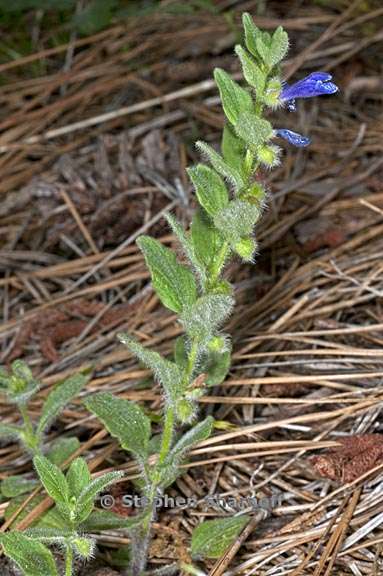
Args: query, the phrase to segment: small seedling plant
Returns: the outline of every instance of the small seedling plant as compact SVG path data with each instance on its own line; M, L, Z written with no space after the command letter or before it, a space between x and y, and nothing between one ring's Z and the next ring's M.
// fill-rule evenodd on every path
M60 413L81 391L85 386L90 377L89 373L76 374L58 383L48 395L43 405L38 421L33 421L30 416L30 403L35 397L41 387L41 383L34 378L30 369L23 361L17 360L12 363L10 370L0 369L0 392L4 397L6 402L15 407L19 414L19 424L0 423L0 437L17 439L29 457L45 454L55 465L61 465L81 446L77 437L60 437L52 442L47 443L46 432ZM11 519L21 506L21 511L14 520L19 521L35 506L44 498L38 494L23 508L26 495L39 486L39 481L33 475L28 474L10 476L2 480L0 484L0 495L9 501L4 516L7 521ZM39 522L45 523L42 517ZM50 511L47 516L53 516Z
M12 363L11 370L0 369L0 394L2 393L8 403L16 407L20 415L21 423L16 425L12 424L0 423L0 437L16 438L32 456L43 454L44 434L56 418L65 407L84 387L89 379L90 374L77 374L57 384L47 397L43 405L40 417L37 422L32 422L28 410L29 404L41 387L40 383L34 378L30 369L24 361L18 359Z
M287 53L289 44L287 33L280 26L271 34L258 29L247 12L243 16L244 44L235 47L247 85L243 87L221 69L216 69L214 74L226 120L219 152L207 143L199 141L196 145L206 162L189 168L188 173L194 188L198 205L189 229L185 230L173 215L167 215L167 221L181 247L182 257L150 236L142 236L136 240L150 271L153 288L164 306L177 315L184 332L176 341L172 357L165 357L145 346L128 334L120 334L119 339L140 361L151 370L163 393L162 427L153 434L151 418L139 404L103 392L92 395L85 400L86 407L99 418L110 434L118 439L122 447L134 456L140 471L140 480L136 483L147 504L127 527L131 541L129 576L142 576L146 570L151 527L155 514L155 502L181 473L181 467L193 446L209 437L214 429L214 417L199 418L198 402L211 386L219 385L225 379L231 365L231 337L221 329L234 309L234 289L225 276L226 267L234 257L253 264L257 248L255 229L267 201L267 189L262 178L262 171L272 169L280 163L281 149L276 142L283 139L297 148L310 145L310 138L285 128L272 127L268 114L279 107L295 112L297 99L335 93L338 89L327 72L316 72L290 85L282 80L281 63ZM48 477L52 465L39 454L35 459L35 465L41 480L68 524L68 532L53 535L54 541L63 545L67 555L66 576L71 574L73 553L89 558L92 548L91 540L80 535L79 527L85 519L78 502L84 500L84 492L96 494L91 485L83 464L73 464L66 478L59 472L53 478L60 478L53 488ZM246 525L248 518L242 515L203 522L194 530L191 551L193 557L218 558ZM35 533L32 546L43 546L45 555L49 553L42 542L43 534ZM33 433L29 432L28 445L33 452L40 443ZM22 545L27 552L32 541L30 534L14 536L26 539ZM82 493L77 490L73 478L82 477ZM23 429L31 429L23 407L25 425ZM9 555L9 546L3 542L4 549Z
M294 112L297 99L335 93L338 89L327 72L315 72L290 86L282 81L280 65L289 48L288 34L280 26L272 34L258 30L249 14L243 14L245 46L237 45L235 51L240 60L247 86L243 87L221 69L216 69L214 75L227 121L223 131L220 153L204 141L195 144L207 162L187 169L199 204L187 232L172 214L167 216L168 224L180 243L186 265L172 251L150 236L141 236L137 241L151 274L152 285L163 305L177 315L185 333L176 340L173 358L166 358L146 347L127 334L120 334L119 338L138 359L152 371L163 390L163 426L155 463L151 463L153 441L150 419L138 404L102 393L91 396L86 402L87 407L136 459L141 472L141 489L148 503L141 523L132 530L132 558L129 575L138 576L145 572L151 524L155 515L154 502L180 473L180 467L191 448L197 443L208 438L214 428L214 419L210 416L198 422L198 401L210 386L221 384L230 369L231 338L221 329L235 307L233 287L223 275L227 264L236 257L251 264L258 249L254 231L266 203L267 191L260 175L262 169L272 169L280 163L281 148L274 141L282 139L297 147L309 146L310 138L285 128L274 128L266 115L280 106ZM244 526L244 518L239 516L205 523L197 527L192 542L192 553L196 556L216 556Z
M57 566L54 556L47 546L54 546L62 550L65 560L64 576L73 576L74 557L86 560L93 556L95 545L94 540L87 535L87 531L95 524L91 517L97 496L108 486L123 476L123 472L113 471L92 479L85 460L77 457L71 464L65 476L61 469L44 456L35 456L33 462L39 478L47 493L53 500L58 512L56 516L56 526L49 528L30 528L23 532L14 531L0 536L0 540L5 552L19 567L25 576L59 576L61 572ZM97 524L97 512L95 520Z

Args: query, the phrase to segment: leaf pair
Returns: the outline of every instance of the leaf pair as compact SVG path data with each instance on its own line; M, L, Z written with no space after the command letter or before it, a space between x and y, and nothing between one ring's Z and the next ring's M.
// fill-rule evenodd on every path
M67 522L69 527L76 528L88 518L92 511L94 506L94 502L99 493L107 486L123 476L123 472L111 472L98 477L92 480L86 463L84 459L80 458L75 459L71 464L66 475L55 465L49 460L41 455L34 458L34 464L39 477L47 493L54 501L60 513Z

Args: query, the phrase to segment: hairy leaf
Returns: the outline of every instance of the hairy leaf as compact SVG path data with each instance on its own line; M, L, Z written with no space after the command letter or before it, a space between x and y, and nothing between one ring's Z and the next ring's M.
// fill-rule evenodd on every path
M235 302L231 296L220 294L208 294L199 298L193 308L181 316L181 320L185 327L185 329L190 337L197 337L201 342L214 335L214 333L226 320L231 313Z
M202 164L200 164L187 170L195 188L199 203L205 209L207 213L213 216L221 209L227 205L229 200L228 193L224 182L214 169Z
M244 76L249 85L255 88L256 94L258 98L262 97L263 92L264 92L267 75L265 73L242 46L238 45L234 48L236 53L240 59Z
M215 386L221 384L225 379L229 371L231 363L231 351L227 350L223 352L209 352L206 362L203 366L203 370L207 375L205 382L207 386Z
M288 35L280 25L274 32L272 36L270 52L269 61L268 63L273 66L277 64L284 59L288 51L289 45L289 40Z
M164 306L175 312L180 312L194 303L197 297L197 288L195 280L191 270L177 262L175 254L156 240L147 236L142 236L137 240L137 244L144 254L146 263L151 273L153 286Z
M248 146L255 151L260 146L269 140L273 135L273 130L271 124L266 120L260 118L251 112L245 112L240 114L237 124L235 126L235 131L238 136L245 141Z
M234 168L225 161L220 154L216 152L213 148L206 143L201 141L196 142L196 147L205 155L216 171L233 184L236 190L240 190L244 187L245 183L240 170Z
M85 400L85 404L88 410L96 415L101 421L112 436L117 438L124 449L132 452L141 458L146 458L148 451L148 447L151 431L151 425L150 420L145 414L140 406L132 402L116 397L109 393L102 392L91 396Z
M213 429L214 419L212 416L209 416L197 424L192 428L182 435L171 451L168 457L170 461L177 460L188 450L197 443L209 438Z
M62 437L57 439L51 444L50 448L47 453L47 456L50 461L57 466L61 466L72 454L77 451L81 444L77 437Z
M13 498L32 491L38 484L37 480L32 479L28 479L23 476L9 476L1 482L1 494L7 498Z
M180 242L184 252L199 277L200 281L203 286L206 280L206 272L205 268L197 257L193 243L192 239L189 234L186 233L183 227L172 214L166 214L165 217L174 234L175 234Z
M213 558L218 558L224 554L226 550L235 540L249 521L249 516L243 515L242 516L230 517L213 520L209 520L202 523L195 528L192 535L191 550L192 556L196 558L200 557Z
M214 221L216 226L229 241L234 245L241 240L242 237L251 235L255 225L259 218L260 214L260 210L256 205L245 202L241 200L234 200L215 217Z
M54 576L58 576L57 568L52 554L48 548L43 544L25 536L19 532L11 532L0 535L0 541L4 549L5 554L14 561L21 570L25 576L40 576L45 575Z
M233 128L227 124L224 128L223 133L221 146L223 157L225 161L231 167L239 172L242 172L246 151L246 147L242 139L239 138L234 132Z
M222 69L216 68L214 71L214 77L219 90L223 108L226 116L231 123L235 125L241 113L247 111L251 112L253 108L253 102L250 94L236 82Z
M20 433L22 432L21 428L17 426L9 424L0 424L0 437L7 437L11 438L16 437L20 437Z
M125 344L132 353L139 358L140 361L153 371L154 374L163 387L166 395L170 402L175 402L182 392L181 383L182 385L182 373L178 366L175 363L164 358L157 352L149 350L126 334L119 334L118 337L121 342Z
M217 255L222 247L224 240L221 234L215 227L211 218L201 209L194 214L191 226L191 236L195 253L199 261L203 263L208 272Z
M139 515L131 517L126 517L120 516L108 510L93 510L86 520L81 525L81 529L85 532L119 529L129 529L134 527L142 522L142 517Z
M66 477L69 487L70 495L78 498L81 493L91 481L91 475L88 468L86 461L82 458L76 458L71 464L68 470Z
M63 510L66 510L70 497L68 484L62 471L47 458L43 456L35 456L33 462L38 475L48 495L54 500L57 505L62 505Z
M43 406L42 413L37 428L37 434L41 435L43 432L57 416L69 402L72 398L76 396L89 380L90 375L81 374L77 374L60 383L59 382L48 396Z
M113 471L115 472L110 472L98 477L93 480L83 489L76 502L76 518L78 523L84 522L88 517L92 511L94 506L94 502L98 494L109 485L124 476L123 472L119 471Z

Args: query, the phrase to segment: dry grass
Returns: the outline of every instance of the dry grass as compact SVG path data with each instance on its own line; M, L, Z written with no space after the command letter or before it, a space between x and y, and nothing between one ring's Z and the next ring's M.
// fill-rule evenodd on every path
M227 275L235 284L238 306L226 330L234 334L234 363L228 380L201 400L201 412L212 413L223 427L194 451L192 460L169 494L200 497L197 509L160 511L151 552L153 566L188 558L188 542L193 526L202 519L231 512L207 509L201 500L208 494L269 496L276 489L287 497L268 519L256 513L250 526L224 557L203 567L211 575L381 575L383 462L351 484L339 485L318 477L307 457L336 445L337 439L352 434L381 432L383 358L383 192L381 63L383 10L378 2L337 2L326 7L325 2L270 2L258 21L260 27L272 28L281 22L291 35L293 46L285 74L318 69L331 70L342 89L340 96L304 103L297 116L278 112L278 122L311 132L314 142L308 151L287 150L282 168L264 176L270 187L269 207L258 231L260 254L256 267L233 263ZM152 293L144 263L134 241L143 231L173 245L161 215L172 209L187 223L194 203L184 167L196 159L191 143L198 134L215 143L223 122L210 73L217 64L238 72L232 53L233 33L225 18L200 11L191 16L160 15L114 27L99 34L0 66L6 80L1 94L0 153L2 202L0 212L3 324L1 328L2 362L23 356L44 382L41 399L58 379L81 368L93 366L93 377L85 393L103 389L142 402L154 412L162 403L157 385L141 386L148 375L115 340L116 331L126 330L166 354L181 329ZM127 470L126 491L138 470L82 407L81 398L66 410L49 435L49 441L59 435L78 435L83 441L81 450L95 472L119 466ZM0 478L30 469L30 463L13 444L0 447ZM127 541L120 533L98 534L105 551ZM245 8L256 14L256 1L218 2L235 10L236 18ZM27 74L32 60L45 60L47 73L36 78ZM24 528L51 505L47 498L18 525ZM16 415L1 403L1 417L12 423ZM40 401L32 407L37 416Z

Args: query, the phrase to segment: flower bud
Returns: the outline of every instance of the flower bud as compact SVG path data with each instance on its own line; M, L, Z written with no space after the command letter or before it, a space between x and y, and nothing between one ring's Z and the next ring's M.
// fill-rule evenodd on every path
M272 145L265 145L259 148L258 148L257 152L258 160L264 165L269 168L273 168L279 164L279 160L280 148L276 146Z
M263 102L268 106L274 108L280 106L280 95L282 90L282 86L281 81L277 78L272 78L268 83L265 91L263 97Z
M235 250L242 259L247 262L252 262L253 260L254 252L256 251L257 245L256 241L253 238L249 237L247 238L242 238L235 246Z
M196 412L196 408L194 403L186 399L181 399L177 405L177 417L179 421L183 424L189 423L195 418Z
M212 352L221 352L225 350L226 348L226 342L224 337L220 336L215 336L209 341L208 345L208 349Z

